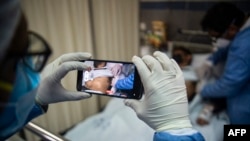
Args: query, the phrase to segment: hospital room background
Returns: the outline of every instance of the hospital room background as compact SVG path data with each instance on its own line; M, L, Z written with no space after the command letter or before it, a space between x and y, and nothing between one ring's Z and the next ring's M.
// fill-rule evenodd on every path
M21 0L22 7L29 23L29 29L43 35L53 49L53 54L50 59L49 62L60 56L62 54L72 52L91 52L92 58L97 59L125 61L130 61L133 55L141 56L147 54L152 54L153 51L160 50L171 56L171 50L176 46L182 46L188 48L193 54L193 58L192 67L199 67L204 59L209 55L210 51L213 47L207 33L201 31L200 21L206 10L216 2L216 0ZM47 113L33 120L30 125L34 124L41 128L66 140L91 141L99 140L100 141L152 141L153 131L137 118L134 112L130 109L124 106L122 99L94 95L86 100L71 102L64 102L50 105ZM23 138L23 140L36 141L44 140L27 126L15 135ZM76 91L76 80L77 72L72 71L64 78L62 82L66 89ZM219 141L220 135L214 135L213 130L217 128L213 126L208 129L201 129L203 134L207 132L207 136L212 136L208 141ZM249 1L230 0L246 12L250 12ZM221 126L227 122L223 122L216 125ZM9 140L16 140L14 136Z

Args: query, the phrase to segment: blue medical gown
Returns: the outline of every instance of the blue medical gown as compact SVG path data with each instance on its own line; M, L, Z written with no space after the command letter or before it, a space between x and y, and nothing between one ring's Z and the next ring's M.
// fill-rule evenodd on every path
M19 62L17 66L16 76L14 86L7 104L5 102L4 105L5 105L3 111L1 111L0 116L0 140L4 140L8 138L17 132L31 120L36 117L40 115L44 112L42 107L36 104L35 99L36 94L37 90L37 86L39 85L40 78L38 73L33 71L27 67L24 63L20 62Z
M25 102L25 104L19 104L19 106L17 110L11 110L6 108L5 110L8 110L8 114L2 115L0 115L1 122L0 125L0 140L4 140L8 138L17 132L21 129L30 121L36 117L44 113L43 108L35 103L35 98L34 100L33 96L29 96L31 97L25 97L25 99L23 99Z
M118 89L126 90L133 89L134 81L134 73L131 73L129 76L122 79L120 79L116 82L115 87Z
M157 132L154 134L154 138L153 141L205 141L202 135L198 132L193 134L187 135L174 135L167 132Z
M210 58L214 64L219 63L221 60L226 62L223 74L218 80L213 83L206 85L201 92L202 97L219 98L223 97L227 98L227 111L231 124L250 124L250 110L249 106L250 96L250 27L249 27L239 32L238 32L234 39L229 45L228 47L219 51Z

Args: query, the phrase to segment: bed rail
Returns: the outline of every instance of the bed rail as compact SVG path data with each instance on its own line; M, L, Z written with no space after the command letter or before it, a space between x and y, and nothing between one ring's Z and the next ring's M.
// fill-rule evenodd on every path
M42 139L44 141L69 141L69 140L62 137L63 136L56 135L52 133L37 125L32 122L29 122L25 127L25 129L29 130L32 133L36 135Z

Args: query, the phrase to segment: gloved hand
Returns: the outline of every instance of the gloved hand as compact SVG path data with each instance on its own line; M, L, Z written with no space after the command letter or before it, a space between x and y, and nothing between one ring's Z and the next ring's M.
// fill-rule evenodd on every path
M134 56L132 60L136 66L140 75L145 91L144 97L140 101L136 100L127 99L124 101L126 105L132 108L136 112L137 116L152 128L158 131L163 131L179 129L192 127L189 118L187 98L186 89L184 79L181 71L177 63L172 59L171 60L164 54L158 51L157 51L151 56L147 55L141 58Z
M119 76L122 71L122 65L120 64L115 64L111 69L112 74L115 76Z
M214 68L213 64L210 60L206 59L208 60L205 60L201 66L196 70L198 71L196 71L200 81L199 82L196 87L196 92L200 94L202 90L205 86L206 85L210 83L213 83L215 81Z
M111 86L115 86L116 83L119 79L119 77L122 72L122 65L120 64L115 64L111 69L112 75L113 73L114 78L112 79ZM114 87L111 89L115 91L115 87Z
M201 66L197 69L197 74L200 80L201 79L202 80L203 79L207 79L212 76L213 72L212 67L213 67L213 63L209 60L207 60L209 59L205 60Z
M79 100L81 99L88 98L92 95L86 93L74 91L69 91L62 87L61 80L69 71L76 70L83 70L89 68L89 66L88 66L82 62L79 62L79 60L85 60L90 58L92 54L86 53L82 53L78 52L80 53L71 53L65 54L61 56L51 63L47 65L41 74L41 81L37 91L36 100L36 102L40 104L41 105L45 105L58 102L67 101Z

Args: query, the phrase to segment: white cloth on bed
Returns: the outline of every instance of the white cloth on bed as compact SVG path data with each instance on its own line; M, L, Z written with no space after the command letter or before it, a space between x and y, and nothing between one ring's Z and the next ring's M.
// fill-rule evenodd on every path
M78 124L72 129L66 133L65 137L72 141L152 141L153 139L154 130L148 126L142 121L138 119L134 111L128 107L123 104L123 99L114 98L110 100L110 101L104 111L88 118L84 121Z
M143 122L137 118L136 114L130 108L125 106L122 99L116 98L112 98L109 102L107 106L103 112L97 114L90 117L76 125L75 127L68 131L65 135L66 138L72 141L153 141L154 130L152 129ZM195 120L196 120L199 113L202 107L201 99L197 94L192 101L189 106L190 118L192 124L194 128L201 132L205 139L209 141L221 141L223 137L223 126L229 123L227 116L224 112L221 113L217 116L212 117L210 124L203 126L198 125Z
M199 131L204 137L206 141L223 141L224 131L224 125L230 124L229 123L229 119L225 111L220 112L218 115L213 115L211 119L209 124L202 126L196 123L196 120L203 106L202 100L199 94L197 94L194 98L189 105L189 110L191 123L195 129Z

